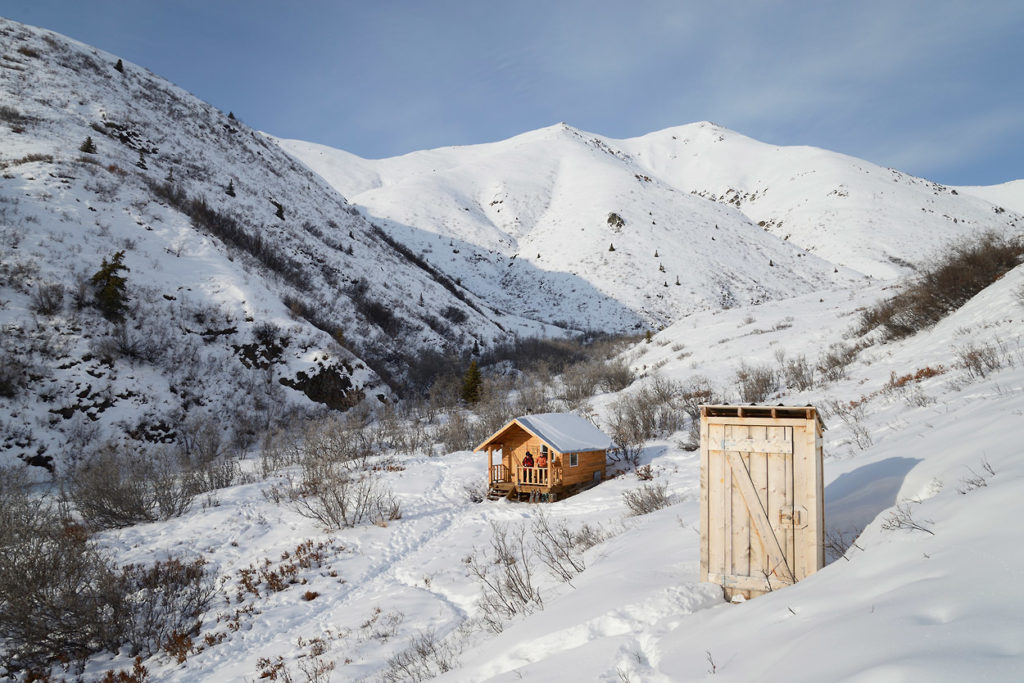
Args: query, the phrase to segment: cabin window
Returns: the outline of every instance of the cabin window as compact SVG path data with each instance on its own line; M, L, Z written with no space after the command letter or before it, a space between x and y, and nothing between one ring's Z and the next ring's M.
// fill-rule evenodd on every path
M546 458L550 455L549 454L548 446L542 443L541 448L541 455Z
M569 453L569 466L574 467L578 466L578 453Z

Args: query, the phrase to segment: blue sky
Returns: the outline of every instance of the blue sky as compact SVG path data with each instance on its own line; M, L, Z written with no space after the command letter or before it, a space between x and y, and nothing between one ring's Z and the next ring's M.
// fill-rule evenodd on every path
M1024 177L1024 2L976 0L972 2L897 0L746 2L522 0L322 1L281 2L224 0L166 2L161 0L4 0L0 12L6 17L58 31L142 65L257 128L282 137L312 140L375 159L433 147L494 141L562 121L594 133L621 138L706 119L767 143L818 145L949 184L991 184Z

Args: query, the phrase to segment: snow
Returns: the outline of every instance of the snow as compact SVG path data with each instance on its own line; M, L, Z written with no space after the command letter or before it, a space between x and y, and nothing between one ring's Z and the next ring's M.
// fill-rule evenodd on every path
M379 243L366 216L463 284L466 298L487 314L467 313L489 340L555 329L557 318L581 327L665 326L622 353L638 378L624 393L595 395L588 414L607 427L614 402L660 377L685 383L704 378L736 401L735 370L804 356L812 363L833 344L848 343L860 310L891 293L891 278L950 239L992 228L1020 236L1019 180L1002 188L947 188L823 150L771 147L705 122L619 142L560 125L490 145L429 151L373 162L304 143L279 142L325 178L309 173L260 136L130 63L125 82L50 60L116 59L59 37L56 57L43 32L2 20L4 100L35 120L20 134L0 125L4 163L37 153L56 157L7 166L0 188L3 350L28 360L40 379L16 399L1 399L4 436L61 457L105 436L96 432L164 418L180 429L194 414L176 413L182 387L201 387L192 410L226 421L228 408L264 396L266 412L305 400L276 381L331 359L346 362L371 405L385 386L357 357L333 346L329 335L293 317L280 296L292 291L149 194L138 174L104 170L107 164L132 169L137 153L98 133L104 166L77 161L77 146L99 121L134 121L166 151L148 158L158 180L173 166L189 188L264 230L277 249L300 260L319 300L365 344L427 346L444 342L426 323L395 342L382 339L322 277L324 263L368 284L380 300L418 321L415 302L424 291L428 316L467 303ZM317 657L335 664L332 680L378 680L413 637L428 630L462 649L445 681L1018 680L1024 667L1024 624L1016 583L1024 563L1024 458L1024 266L1019 266L938 324L904 340L863 347L842 378L804 391L781 390L767 402L818 406L825 418L826 527L852 543L821 571L794 586L739 604L725 604L717 586L698 583L700 461L681 432L647 442L641 456L672 505L643 517L629 517L622 495L647 484L628 471L556 504L474 503L465 489L484 486L486 463L478 453L398 453L369 459L401 504L402 519L329 533L272 496L290 470L263 477L259 455L243 448L244 482L209 494L180 518L101 533L97 540L119 563L148 562L176 553L205 559L217 579L218 597L204 620L196 649L182 664L161 652L144 661L152 681L249 681L261 678L260 659L281 657L293 676ZM494 524L528 527L542 515L575 531L585 523L605 537L584 553L586 569L567 583L536 569L544 609L511 618L502 633L463 629L478 613L479 586L467 571L466 558L486 551ZM58 281L72 291L75 277L130 240L125 262L147 287L134 292L161 312L139 334L176 330L174 337L157 337L175 357L164 363L86 361L104 323L69 308L50 319L30 312L34 286ZM295 340L272 373L239 366L231 346L250 342L253 325L273 321ZM244 592L239 571L254 565L276 567L308 539L322 556L281 591ZM50 410L82 392L118 400L96 420L81 410L65 421ZM132 665L128 652L95 656L85 664L86 680ZM963 363L970 349L985 349L999 362L982 377ZM356 248L352 259L302 227L303 220ZM279 225L266 196L285 197L297 223ZM198 334L197 310L211 325L240 328L225 339ZM215 190L227 176L235 179L237 207ZM627 219L626 231L614 234L605 217L613 210ZM892 380L927 368L932 376L897 387ZM45 55L38 64L12 47L17 40ZM24 286L12 284L15 266L28 273ZM928 531L900 528L903 514ZM684 283L669 297L661 280ZM350 191L358 212L333 190ZM839 414L856 401L860 414Z
M564 453L606 450L612 446L612 440L589 421L575 414L569 413L546 413L518 417L515 421L553 447L557 452Z

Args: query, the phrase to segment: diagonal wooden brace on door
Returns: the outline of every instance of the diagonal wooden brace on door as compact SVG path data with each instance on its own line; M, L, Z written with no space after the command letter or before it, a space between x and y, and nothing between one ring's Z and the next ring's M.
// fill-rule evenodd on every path
M771 571L781 580L789 584L796 583L793 574L768 518L767 513L761 503L749 473L739 453L734 451L728 451L726 456L733 475L732 479L742 496L750 517L755 529L762 541L771 563L775 568Z

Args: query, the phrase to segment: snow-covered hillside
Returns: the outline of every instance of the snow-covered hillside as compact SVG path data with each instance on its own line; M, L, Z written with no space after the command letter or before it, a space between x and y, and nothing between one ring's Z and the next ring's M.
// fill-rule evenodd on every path
M254 680L276 663L295 674L334 662L333 680L415 680L395 662L453 666L440 680L776 680L1014 680L1024 662L1024 626L1018 617L1020 602L1006 586L1022 556L1022 530L1011 522L1024 495L1024 467L1019 460L1020 421L1024 403L1024 271L1021 265L932 329L900 342L865 347L840 379L802 392L785 389L768 400L793 404L813 403L825 411L826 524L833 544L826 569L792 587L740 604L724 604L718 587L698 583L699 454L681 449L682 433L648 443L641 457L671 497L671 506L641 517L628 517L622 494L644 485L631 471L571 498L548 505L469 500L463 487L481 484L485 474L484 456L463 451L438 458L398 455L381 475L402 501L402 520L324 535L313 523L259 495L274 479L218 492L219 506L169 521L106 534L103 542L129 561L141 561L191 546L216 568L228 593L240 592L240 570L266 560L272 569L304 538L325 546L319 564L301 572L295 587L215 608L202 632L205 644L180 664L163 655L145 662L154 680ZM735 401L731 383L740 364L777 364L781 358L812 357L845 338L858 310L885 292L879 287L712 313L684 320L624 353L644 373L627 395L660 377L688 383L701 375ZM464 628L478 613L479 584L469 575L468 558L487 551L493 523L531 530L541 515L574 531L586 524L600 541L582 555L586 568L567 583L547 575L535 554L530 560L544 607L510 618L500 634ZM982 375L963 360L986 348L994 361ZM596 418L605 425L618 394L595 399ZM93 659L88 671L129 667L129 658Z
M1015 180L997 185L989 186L965 186L956 188L961 192L982 198L999 208L1012 210L1018 213L1024 213L1024 180Z
M466 349L514 334L544 334L549 326L504 315L389 242L332 188L257 132L140 67L48 31L0 20L0 320L3 330L0 382L0 448L4 461L15 456L62 459L108 437L130 435L145 442L173 440L190 417L214 420L228 434L248 434L241 443L294 409L341 408L391 395L377 373L400 378L417 349ZM105 321L92 306L90 277L122 250L130 304L123 323ZM82 151L88 138L96 151Z
M590 288L626 305L631 314L621 322L664 325L692 312L789 297L807 291L848 285L865 276L888 278L900 275L956 237L985 230L1007 230L1022 217L997 211L991 204L940 185L822 149L773 147L708 123L696 123L626 140L609 139L560 124L496 143L423 151L383 160L368 160L320 145L292 140L278 141L374 219L445 272L458 275L469 289L516 312L546 309L559 318L570 319L585 311L588 320L614 325L602 300L595 303Z

